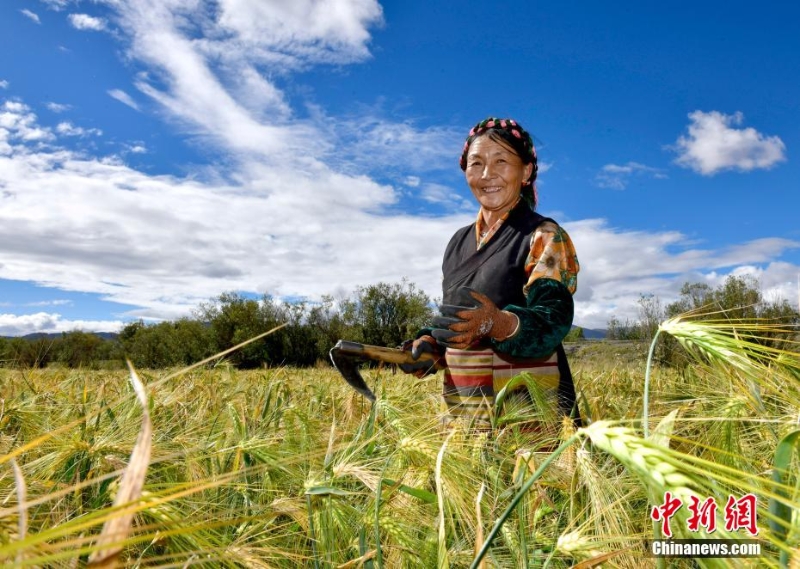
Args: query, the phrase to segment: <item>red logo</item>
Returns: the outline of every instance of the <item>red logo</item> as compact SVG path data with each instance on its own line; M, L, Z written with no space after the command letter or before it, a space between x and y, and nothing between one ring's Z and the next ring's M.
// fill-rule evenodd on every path
M670 526L670 520L682 506L681 500L673 496L668 490L664 496L664 502L662 505L653 507L650 516L654 521L662 521L662 534L667 537L672 537L672 534Z
M744 529L753 536L757 535L759 531L756 524L756 509L757 497L752 494L747 494L736 500L733 496L729 496L724 510L725 516L725 529L729 531L735 531L740 529Z
M724 508L725 530L730 531L746 530L752 536L757 536L759 531L756 523L757 499L755 495L748 493L737 500L733 495L729 496ZM691 532L698 532L704 527L707 533L714 533L717 528L717 521L716 516L718 507L714 497L709 497L703 500L691 495L687 508L691 514L686 521L687 529ZM683 504L679 498L674 496L668 490L664 495L664 500L662 504L653 507L650 513L651 520L662 522L662 534L668 538L672 537L671 518L679 511Z

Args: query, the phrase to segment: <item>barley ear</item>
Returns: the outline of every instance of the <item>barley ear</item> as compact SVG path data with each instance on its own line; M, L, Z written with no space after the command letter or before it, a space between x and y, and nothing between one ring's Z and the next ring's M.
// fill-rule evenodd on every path
M148 407L148 400L145 389L129 360L130 380L142 410L142 424L127 467L124 472L114 503L114 508L121 507L140 498L144 483L145 475L150 461L152 432L153 430ZM116 567L119 562L119 556L123 548L122 544L128 535L133 520L134 512L121 510L118 515L107 520L95 545L96 549L90 557L88 567L93 568L105 568Z
M18 506L18 540L24 540L27 532L27 488L22 471L15 459L11 458L11 463L14 473ZM17 557L17 563L22 564L23 551L19 551Z

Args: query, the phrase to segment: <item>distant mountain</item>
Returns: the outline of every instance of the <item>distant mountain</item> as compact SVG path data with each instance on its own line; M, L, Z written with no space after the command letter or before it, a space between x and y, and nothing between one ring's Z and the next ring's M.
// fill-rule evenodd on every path
M578 327L582 328L583 332L583 338L591 340L596 340L605 339L607 334L607 330L590 329L574 325L572 327L573 330Z
M584 338L589 339L605 339L607 334L607 330L599 330L593 329L583 328Z
M54 333L31 333L20 337L23 339L33 341L33 340L46 339L59 339L63 336L61 332ZM114 333L100 332L93 332L91 333L105 340L113 340L117 338L118 334ZM2 336L5 338L14 338L11 336Z

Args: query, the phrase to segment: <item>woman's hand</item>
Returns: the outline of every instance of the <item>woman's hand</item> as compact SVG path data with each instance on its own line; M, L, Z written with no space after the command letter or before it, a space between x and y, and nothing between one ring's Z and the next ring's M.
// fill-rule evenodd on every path
M440 310L444 316L433 320L446 326L447 330L436 330L432 332L439 342L456 349L465 349L473 345L483 338L488 337L499 341L509 339L517 330L520 321L517 316L512 313L500 310L487 296L467 287L463 287L459 292L459 296L465 299L471 299L478 304L471 307L441 305Z
M411 374L418 378L421 378L434 373L443 366L440 363L443 353L435 338L429 335L424 335L414 340L407 340L400 347L405 351L410 351L413 359L418 360L423 353L429 353L435 356L433 360L426 359L412 363L399 365L400 369L406 373Z

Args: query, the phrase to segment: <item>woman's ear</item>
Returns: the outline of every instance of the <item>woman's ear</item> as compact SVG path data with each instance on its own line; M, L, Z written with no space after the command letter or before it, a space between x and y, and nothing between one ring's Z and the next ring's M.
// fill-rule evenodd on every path
M523 183L528 183L531 181L531 177L533 170L533 165L534 164L530 163L525 165L523 181L525 182Z

